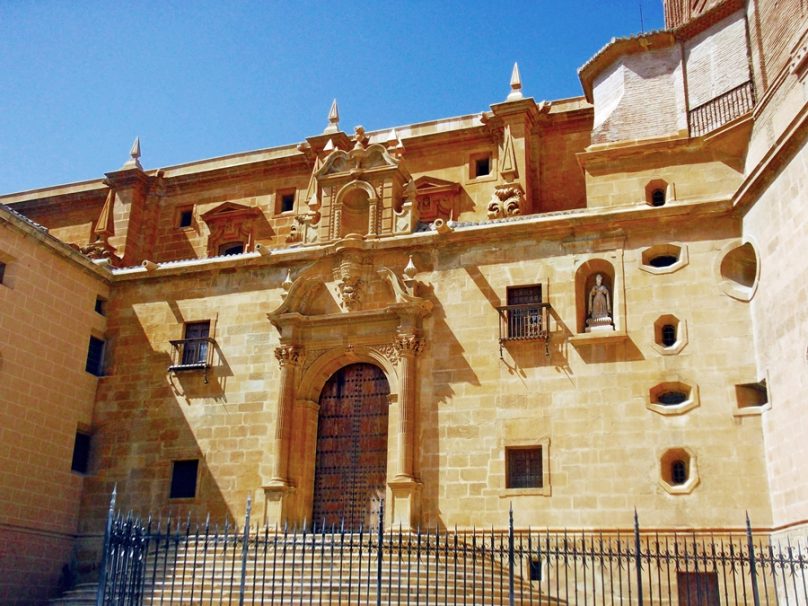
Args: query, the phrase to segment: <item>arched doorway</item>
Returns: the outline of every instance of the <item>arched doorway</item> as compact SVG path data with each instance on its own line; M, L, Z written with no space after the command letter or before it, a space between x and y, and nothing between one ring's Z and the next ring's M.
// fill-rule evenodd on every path
M378 523L379 505L385 494L386 486L389 383L381 369L369 363L356 363L341 368L328 379L320 395L315 470L312 521L318 526L324 523L327 527L344 525L346 529L373 526Z

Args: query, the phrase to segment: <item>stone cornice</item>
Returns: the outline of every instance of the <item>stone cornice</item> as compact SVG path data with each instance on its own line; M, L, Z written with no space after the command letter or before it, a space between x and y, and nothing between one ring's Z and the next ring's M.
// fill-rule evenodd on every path
M732 198L733 207L744 212L753 205L763 191L776 177L779 173L779 169L789 160L799 145L803 143L808 135L808 105L803 105L801 109L772 146L768 148L767 152L757 165L750 171Z
M480 242L481 238L488 236L501 240L517 237L556 239L571 234L602 229L612 230L622 225L655 224L660 220L691 221L695 218L731 214L732 202L727 197L697 199L656 208L643 203L607 208L588 208L520 216L510 219L475 222L456 222L448 233L440 234L436 230L361 242L361 250L366 252L423 249L470 242ZM209 258L192 259L155 264L152 271L140 266L112 270L114 282L148 279L160 279L164 277L222 270L228 268L248 268L277 266L283 268L293 265L309 263L338 253L341 241L326 245L272 250L267 256L257 252Z
M37 240L53 252L69 261L75 263L80 269L109 284L114 278L106 266L95 263L73 248L50 234L45 230L0 205L0 221L23 233L27 236Z

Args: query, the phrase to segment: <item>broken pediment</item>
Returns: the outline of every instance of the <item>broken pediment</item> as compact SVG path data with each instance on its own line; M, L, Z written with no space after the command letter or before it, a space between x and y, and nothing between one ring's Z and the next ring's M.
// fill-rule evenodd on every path
M284 326L324 326L354 322L357 315L364 318L378 315L388 317L392 314L410 322L429 314L432 307L431 302L416 295L415 282L410 276L414 269L408 273L396 272L387 267L375 265L370 257L358 249L350 248L342 250L332 257L320 261L298 273L293 281L283 302L267 316L273 324L280 329Z
M423 222L432 222L439 218L445 221L457 217L460 191L460 184L430 176L422 176L414 181L418 208L419 220Z
M254 218L261 214L260 209L231 202L225 202L201 215L202 220L209 225L216 222L238 218Z
M318 178L344 173L381 168L397 169L399 161L390 155L382 144L373 144L365 148L361 146L355 147L349 151L335 150L326 158L321 169L317 174Z
M263 215L260 209L231 202L225 202L201 215L202 220L207 224L209 231L207 250L209 257L224 254L232 254L236 252L248 252L253 249L257 220Z

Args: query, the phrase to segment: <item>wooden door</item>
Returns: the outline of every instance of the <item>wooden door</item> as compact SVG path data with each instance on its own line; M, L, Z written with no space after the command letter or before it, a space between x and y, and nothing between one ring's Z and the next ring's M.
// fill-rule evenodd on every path
M324 522L327 527L353 529L375 527L386 485L388 412L389 385L385 376L379 368L371 364L359 363L344 367L334 374L325 385L320 395L313 510L312 522L319 528Z

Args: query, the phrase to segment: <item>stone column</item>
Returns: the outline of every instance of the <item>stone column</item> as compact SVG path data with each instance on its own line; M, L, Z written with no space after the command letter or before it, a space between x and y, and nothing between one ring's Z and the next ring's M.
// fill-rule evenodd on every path
M393 525L411 529L417 522L418 512L418 495L420 491L420 484L415 477L415 465L414 461L415 445L417 390L417 356L424 345L419 337L410 333L401 333L396 336L394 344L399 357L400 384L399 389L399 429L396 467L397 471L393 481L389 483L393 498L391 521Z
M281 369L280 390L276 412L276 428L273 445L272 477L268 485L264 487L266 499L266 523L282 525L288 516L289 496L292 489L288 478L289 454L293 409L296 396L296 372L300 357L300 350L296 345L283 344L274 350Z

